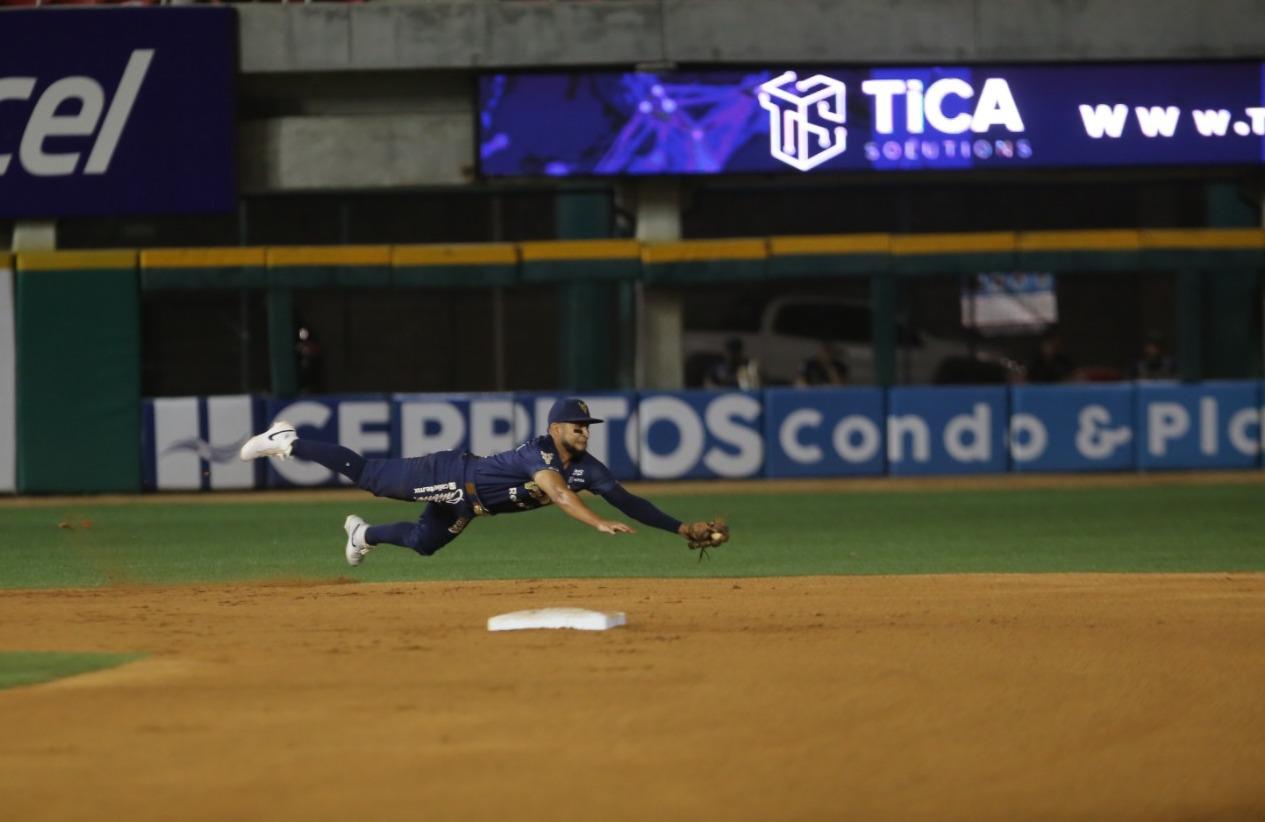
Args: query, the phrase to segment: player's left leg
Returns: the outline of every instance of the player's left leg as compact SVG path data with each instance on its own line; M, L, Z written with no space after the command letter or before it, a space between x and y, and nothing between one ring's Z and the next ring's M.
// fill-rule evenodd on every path
M430 556L460 535L469 522L471 517L464 507L434 503L429 503L416 522L401 522L372 526L356 515L347 516L344 527L347 533L346 558L350 565L358 565L370 549L383 542L409 548L424 556Z
M266 431L248 440L242 447L240 454L242 460L266 457L295 458L316 463L349 479L362 489L378 496L407 501L416 500L414 489L435 485L442 481L455 482L463 477L464 466L455 452L440 452L422 457L401 459L367 459L354 451L334 443L299 438L293 425L279 420Z
M275 456L283 459L293 457L315 462L358 483L364 471L366 460L356 452L336 444L298 438L295 426L283 421L277 421L269 429L247 441L241 448L240 457L243 461L257 458Z

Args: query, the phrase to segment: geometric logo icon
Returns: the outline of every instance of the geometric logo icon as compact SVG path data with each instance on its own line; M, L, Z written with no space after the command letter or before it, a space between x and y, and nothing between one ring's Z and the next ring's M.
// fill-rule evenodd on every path
M801 171L807 171L846 151L847 129L842 125L846 120L846 85L839 80L820 74L801 80L790 70L760 85L758 97L761 106L770 112L770 153L776 159Z

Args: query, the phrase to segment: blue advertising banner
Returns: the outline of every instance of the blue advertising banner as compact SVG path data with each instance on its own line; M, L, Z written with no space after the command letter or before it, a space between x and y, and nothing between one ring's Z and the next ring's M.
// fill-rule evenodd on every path
M1041 167L1234 164L1255 165L1265 162L1265 103L1261 62L1199 64L887 67L773 67L682 72L494 73L479 79L480 172L486 176L654 175L918 170L1021 169Z
M1011 389L1011 412L1009 440L1012 470L1019 472L1125 470L1135 468L1134 406L1135 392L1133 384L1099 385L1016 386Z
M765 439L767 450L766 475L771 477L873 475L884 474L886 467L884 390L878 388L769 389L765 391Z
M392 409L390 417L391 442L395 444L390 456L410 458L445 450L471 451L470 420L472 399L469 395L419 394L397 394L392 397ZM503 420L513 413L512 404L508 396L486 395L480 398L481 418L479 422L481 435L490 439L498 435L505 439L505 431L511 432L509 437L502 441L512 441L513 424L503 422L498 425L497 419Z
M1138 467L1143 469L1198 468L1249 468L1260 466L1261 443L1262 401L1259 383L1229 382L1210 382L1196 385L1139 383L1137 387L1137 428L1139 432Z
M933 388L894 388L889 391L887 428L888 462L890 473L897 475L995 473L1007 471L1005 440L1007 389L1003 387L937 387Z
M235 206L235 119L236 13L231 7L180 8L174 7L5 11L0 32L0 218L44 218L80 215L157 214L232 211Z
M640 394L638 400L638 415L640 472L644 479L655 480L689 478L746 478L760 476L764 465L763 404L760 393L735 392L725 393L697 390L691 391Z
M1265 383L1246 381L1191 384L1141 382L1100 385L778 389L759 391L614 392L585 395L591 414L606 421L592 427L588 449L622 480L882 475L939 475L1005 472L1260 468L1265 437ZM279 418L296 425L300 436L338 443L370 458L415 457L446 449L486 455L506 450L545 430L555 393L312 396L286 401L245 395L146 399L142 408L143 487L150 490L338 485L344 482L322 466L300 460L238 461L240 445Z

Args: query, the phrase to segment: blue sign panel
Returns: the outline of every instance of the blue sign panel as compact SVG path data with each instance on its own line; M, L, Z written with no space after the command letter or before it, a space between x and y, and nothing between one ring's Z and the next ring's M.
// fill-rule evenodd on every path
M1009 440L1012 470L1020 472L1124 470L1135 469L1134 402L1135 398L1134 385L1130 384L1085 386L1015 386L1012 390L1012 403Z
M1260 384L1240 382L1208 383L1193 385L1138 383L1137 426L1139 433L1139 467L1145 469L1190 468L1250 468L1260 465L1262 406Z
M480 171L488 176L652 175L990 169L1183 164L1260 164L1265 158L1265 103L1262 96L1262 63L1209 64L889 67L762 67L753 69L655 73L619 72L485 74L479 81Z
M588 452L607 466L618 480L636 479L638 475L636 458L638 443L636 420L637 397L634 393L612 393L598 394L587 393L580 396L589 406L591 417L604 420L602 424L595 424L590 427ZM547 433L549 409L553 403L564 395L560 393L546 394L516 393L513 398L521 412L517 418L522 423L516 431L515 439L520 442L532 436Z
M0 29L0 218L42 218L77 215L150 214L229 211L235 208L235 128L236 16L231 8L163 8L6 11Z
M761 475L764 466L763 407L759 393L700 391L640 394L638 405L638 416L640 473L643 478L653 480L688 478L747 478Z
M391 425L392 457L412 458L442 450L473 451L470 430L471 404L473 395L455 394L397 394L392 397ZM508 398L497 395L481 395L480 400L480 447L488 448L494 440L513 442L512 403Z
M769 477L876 475L884 473L886 468L884 393L881 388L853 388L771 389L765 391L765 441L768 450L766 472Z
M399 455L393 452L392 419L392 404L380 395L352 396L323 395L293 400L265 400L261 430L277 420L284 420L294 425L299 437L340 444L368 458L382 458ZM268 487L315 486L349 484L349 480L316 463L296 459L284 460L271 458L266 460L265 480Z
M887 426L888 464L892 475L995 473L1007 470L1005 435L1007 403L1007 389L1003 387L937 387L933 388L894 388L889 391Z

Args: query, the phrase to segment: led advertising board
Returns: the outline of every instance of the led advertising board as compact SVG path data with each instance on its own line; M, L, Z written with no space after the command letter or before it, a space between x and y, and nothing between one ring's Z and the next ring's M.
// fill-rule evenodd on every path
M1265 160L1264 63L1205 64L773 68L684 72L494 73L479 77L480 171L487 177L768 173L800 174L835 172L1225 164L1256 165Z
M235 206L235 119L236 17L233 8L162 8L14 9L0 13L0 217L21 218L232 211Z

